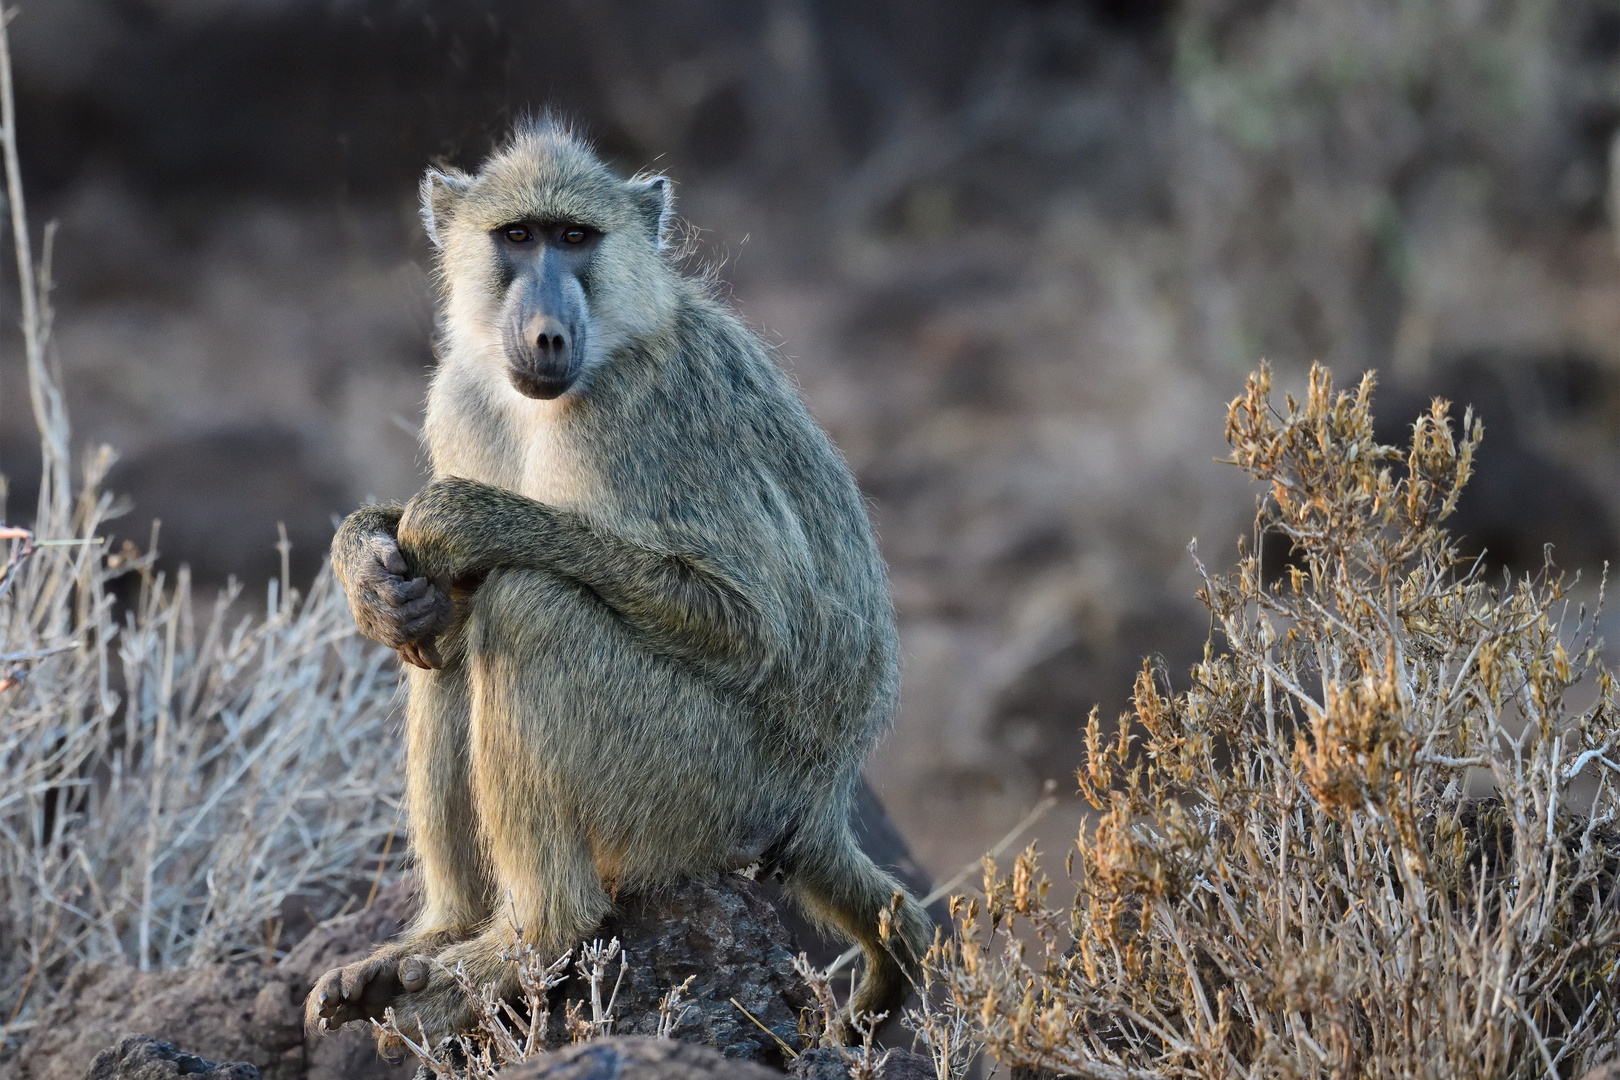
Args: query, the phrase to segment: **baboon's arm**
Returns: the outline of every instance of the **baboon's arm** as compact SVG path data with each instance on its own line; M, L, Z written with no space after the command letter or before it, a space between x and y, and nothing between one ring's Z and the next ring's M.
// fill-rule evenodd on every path
M576 514L500 488L458 477L433 481L410 501L398 526L399 543L414 573L429 577L443 592L450 583L501 567L522 566L550 570L581 582L661 648L749 682L760 676L780 639L762 609L740 584L699 553L657 552L589 525Z
M399 651L402 658L418 666L437 666L439 662L431 640L448 625L455 611L448 595L424 577L409 578L395 538L404 508L397 505L373 505L360 508L344 520L333 540L331 558L334 573L343 587L358 628L367 636Z
M398 524L404 508L396 504L365 505L353 512L342 522L333 539L331 549L331 563L335 575L347 591L351 588L351 581L356 583L375 558L374 537L379 534L391 537L397 536Z

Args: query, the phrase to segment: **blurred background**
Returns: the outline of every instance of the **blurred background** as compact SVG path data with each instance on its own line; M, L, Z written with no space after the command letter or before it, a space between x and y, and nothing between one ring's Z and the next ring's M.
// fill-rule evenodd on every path
M1477 407L1487 427L1479 474L1456 523L1497 572L1535 570L1549 541L1563 565L1592 572L1620 549L1620 299L1614 138L1620 129L1620 0L622 0L23 0L13 25L22 160L35 219L56 218L57 343L79 444L110 442L122 455L110 485L134 501L121 525L143 550L157 516L163 560L215 585L234 573L254 589L278 571L277 523L287 526L296 580L315 574L338 517L368 498L407 499L423 480L418 432L434 315L413 191L428 162L473 166L522 111L555 105L577 121L619 169L668 171L693 242L692 270L713 270L736 307L774 344L868 493L893 578L905 649L903 709L869 776L925 867L943 878L1003 834L1053 778L1066 801L1040 827L1044 850L1059 852L1081 818L1070 781L1086 711L1120 712L1144 654L1162 657L1179 688L1208 631L1187 544L1216 570L1230 563L1259 493L1222 464L1224 407L1261 357L1296 391L1313 359L1331 364L1341 385L1376 367L1385 437L1393 442L1434 393ZM9 332L0 348L0 470L11 476L11 518L29 517L38 458L19 351Z

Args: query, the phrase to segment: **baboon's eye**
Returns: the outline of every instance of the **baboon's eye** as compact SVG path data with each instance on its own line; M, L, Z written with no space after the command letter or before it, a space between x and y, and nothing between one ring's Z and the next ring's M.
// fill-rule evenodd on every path
M585 229L577 226L569 226L564 228L561 234L562 242L572 245L582 244L587 239L587 233Z
M525 225L513 225L507 227L504 231L505 238L514 243L523 243L532 239L532 231Z

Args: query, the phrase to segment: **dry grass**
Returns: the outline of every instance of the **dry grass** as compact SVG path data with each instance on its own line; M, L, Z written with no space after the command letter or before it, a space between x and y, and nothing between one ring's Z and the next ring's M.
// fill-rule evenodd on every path
M319 917L368 887L399 816L401 750L393 719L397 678L391 655L357 637L343 595L326 571L303 597L285 579L270 582L262 617L240 617L235 586L208 608L193 597L184 571L173 584L151 569L152 552L110 551L99 536L116 505L99 487L113 456L105 447L86 454L76 481L69 461L70 434L50 339L48 229L43 268L33 262L13 139L5 139L5 165L21 284L25 355L43 455L43 485L32 528L0 531L7 555L0 569L0 943L0 1053L74 961L118 958L145 969L275 951L290 899ZM8 49L0 19L0 123L13 131ZM129 585L122 607L112 593L119 578Z
M372 1020L373 1029L400 1041L428 1075L465 1080L493 1080L505 1067L533 1059L567 1040L577 1044L611 1036L620 1018L618 996L631 963L619 940L582 942L576 950L572 948L548 963L534 947L524 942L521 928L513 927L513 947L501 956L512 965L520 991L515 1000L505 999L497 982L475 985L459 964L454 970L432 961L449 975L473 1006L476 1017L473 1029L430 1046L420 1025L413 1031L409 1019L402 1023L392 1007L385 1010L382 1021ZM687 996L697 976L689 976L682 984L669 988L658 1003L657 1038L672 1039L688 1011ZM589 987L589 998L567 1002L554 1032L552 992L570 978L570 968Z
M1325 370L1313 370L1307 400L1274 409L1264 367L1229 409L1231 460L1265 485L1252 546L1229 575L1203 575L1215 632L1185 691L1172 694L1167 674L1143 667L1130 713L1112 735L1091 717L1080 790L1100 812L1095 829L1069 854L1074 903L1056 906L1031 850L1004 876L987 865L985 906L958 903L963 935L939 966L958 1010L976 1018L977 1034L1003 1061L1096 1078L1277 1076L1462 1077L1574 1076L1611 1054L1617 1030L1613 982L1620 965L1620 908L1614 895L1620 840L1613 826L1620 723L1612 675L1599 661L1591 616L1570 608L1564 580L1550 567L1532 580L1492 584L1459 560L1442 524L1468 477L1480 431L1467 420L1456 438L1441 403L1415 423L1408 453L1374 442L1368 376L1353 393L1332 394ZM1261 568L1261 536L1285 537L1289 563ZM1580 683L1586 706L1569 701Z

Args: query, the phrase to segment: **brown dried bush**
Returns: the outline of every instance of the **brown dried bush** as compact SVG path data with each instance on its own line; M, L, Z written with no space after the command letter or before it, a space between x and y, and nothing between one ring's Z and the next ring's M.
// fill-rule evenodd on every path
M1166 674L1145 665L1117 734L1090 717L1079 787L1099 816L1068 857L1074 903L1059 906L1031 848L1004 877L987 861L985 904L957 902L961 938L934 956L957 1009L976 1018L977 1034L1004 1061L1085 1077L1573 1077L1614 1052L1620 913L1614 894L1620 847L1614 824L1620 736L1613 674L1600 662L1594 616L1567 599L1568 582L1550 564L1533 579L1492 582L1461 560L1443 525L1468 477L1482 428L1468 416L1455 436L1442 401L1416 421L1406 453L1374 441L1368 375L1354 392L1333 394L1326 370L1313 369L1306 399L1275 410L1264 366L1229 409L1230 460L1264 484L1253 539L1230 574L1201 573L1214 632L1184 691L1172 693ZM1262 567L1265 536L1285 539L1286 564Z

